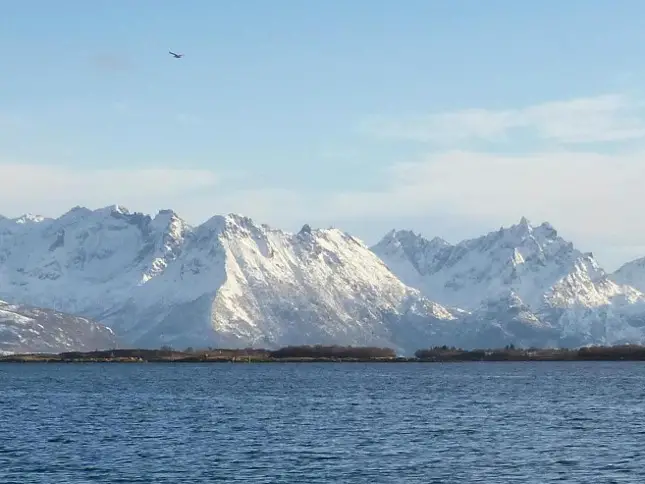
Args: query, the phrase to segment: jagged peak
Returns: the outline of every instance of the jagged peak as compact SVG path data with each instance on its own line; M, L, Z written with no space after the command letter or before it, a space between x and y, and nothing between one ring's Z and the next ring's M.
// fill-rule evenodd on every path
M236 232L240 231L244 232L255 231L269 231L271 230L269 226L256 224L250 217L236 213L230 213L225 215L216 215L211 217L196 228L197 232L204 232L204 231L221 233L226 232Z
M436 236L431 239L430 240L430 244L439 246L437 245L451 246L451 244L446 240L440 237Z
M157 213L157 215L166 215L172 217L177 217L179 218L177 214L174 210L170 209L159 209Z
M259 224L249 217L239 214L231 213L226 215L215 215L192 230L194 235L200 240L216 237L222 237L233 240L237 237L250 237L256 240L265 239L271 235L289 239L294 238L315 245L324 240L330 241L343 239L347 242L360 245L369 251L368 246L360 239L337 228L315 228L306 223L296 232L279 229L266 224Z
M340 229L334 227L322 228L313 228L308 224L305 223L300 230L295 236L301 239L308 239L312 240L316 239L335 240L342 240L356 244L369 250L369 247L364 242L364 241L353 235ZM285 232L281 232L287 235L293 236L293 234Z
M298 233L298 235L311 235L312 231L312 229L310 225L308 224L304 224L301 229Z
M375 246L382 246L395 244L396 245L405 245L411 243L418 244L422 244L426 246L438 248L451 246L451 244L441 237L436 236L431 239L429 239L420 234L408 229L391 229Z
M485 252L492 250L510 250L507 257L508 264L515 266L531 261L544 265L549 260L559 261L563 264L570 264L578 257L582 255L571 243L561 238L551 224L546 221L536 227L532 225L527 217L522 217L517 224L501 228L478 237L463 240L455 245L450 244L442 238L436 237L430 240L410 230L391 230L373 248L376 252L384 255L402 251L412 260L421 257L423 253L428 251L439 256L440 260L446 259L448 265L451 266L472 251Z
M103 224L120 223L125 223L140 230L146 235L150 230L152 219L149 215L139 212L131 212L126 208L120 205L112 205L99 208L93 210L82 206L76 206L71 209L59 217L50 221L47 230L58 232L74 226L102 226Z
M496 231L490 232L483 236L467 240L459 243L470 246L477 243L482 240L504 240L506 245L520 247L524 246L542 249L546 246L556 242L555 247L560 247L569 250L573 250L573 244L561 238L555 228L548 222L544 222L537 226L532 225L525 216L521 218L520 223L506 227L501 227Z
M205 221L197 227L197 230L202 231L206 230L213 231L222 231L226 226L226 217L222 215L214 215Z
M126 207L116 204L105 206L106 207L99 208L93 211L93 213L98 214L111 216L118 215L116 216L123 215L131 215L131 213Z
M507 228L501 227L499 232L507 236L514 237L526 238L531 236L534 232L534 228L527 218L523 216L518 223L511 226Z
M331 226L327 228L315 228L306 222L301 228L296 235L301 236L313 235L314 236L323 236L331 234L335 235L339 235L345 237L352 237L351 235L337 228Z
M521 216L520 220L515 224L508 226L501 226L499 230L504 231L514 229L530 230L531 231L539 228L551 230L555 230L552 226L548 221L544 221L539 225L533 224L529 218L525 216Z
M396 229L391 231L392 236L399 239L404 238L419 238L423 237L421 234L414 231L410 229Z
M124 207L117 205L111 205L94 209L78 205L73 207L55 220L61 220L78 219L93 215L111 215L112 213L125 214L129 214L129 211Z
M153 219L150 215L143 212L132 212L125 206L117 204L110 205L92 209L85 206L77 205L71 208L56 218L52 218L41 215L27 213L19 217L11 219L7 219L18 223L50 221L65 221L76 220L91 216L110 216L120 218L119 216L142 218L148 218ZM175 219L183 221L176 212L170 209L160 209L154 217L162 216L162 218ZM7 217L0 216L0 220Z
M529 220L524 216L522 216L520 220L518 225L524 227L528 228L532 228L532 226Z
M166 209L158 211L157 215L151 220L150 225L153 231L163 233L164 238L169 237L175 241L179 241L185 237L186 232L190 232L192 228L172 210Z
M435 250L440 250L444 248L456 248L460 250L470 250L480 247L482 243L487 247L492 247L500 241L504 246L516 249L511 257L520 260L516 255L517 249L522 248L526 249L530 252L536 251L541 254L543 244L560 240L561 243L553 247L562 247L568 250L573 250L573 245L558 237L557 232L548 222L543 222L539 227L534 227L526 217L522 217L519 223L490 232L481 236L463 240L455 245L448 243L445 239L438 237L428 239L410 230L391 230L373 247L378 250L388 247L400 247L407 251L423 248L431 248ZM544 253L540 257L544 257Z
M526 216L522 216L518 223L508 226L502 226L495 232L526 232L530 233L537 232L545 236L557 237L558 233L551 223L547 221L543 221L540 225L533 224ZM491 235L493 232L489 232Z
M170 209L160 209L157 213L153 219L154 223L166 227L173 223L179 222L183 225L188 226L188 224L174 211Z
M395 242L400 243L401 240L405 240L414 239L421 237L420 234L417 234L411 230L403 229L392 229L384 235L377 245L381 245L390 243Z
M240 225L250 225L257 226L253 219L245 215L240 213L232 212L224 216L227 221L236 223Z

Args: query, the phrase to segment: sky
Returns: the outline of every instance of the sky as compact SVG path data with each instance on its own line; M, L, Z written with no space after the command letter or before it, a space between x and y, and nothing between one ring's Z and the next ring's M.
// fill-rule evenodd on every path
M160 209L171 208L190 223L199 224L213 215L235 212L286 230L297 230L304 224L339 227L372 244L392 228L411 229L428 237L442 236L452 243L514 224L524 215L535 225L547 220L582 251L591 251L608 271L631 259L645 255L645 224L642 213L645 178L645 31L642 27L645 3L638 0L543 0L539 2L456 0L367 0L308 2L297 0L193 0L186 2L159 0L60 1L8 0L0 17L0 43L3 47L0 81L0 213L11 218L28 212L56 217L77 205L95 208L115 204L153 215ZM168 50L186 55L175 60Z

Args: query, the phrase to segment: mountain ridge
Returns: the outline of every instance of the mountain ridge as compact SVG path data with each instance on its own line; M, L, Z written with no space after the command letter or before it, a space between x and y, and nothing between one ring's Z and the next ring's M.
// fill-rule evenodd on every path
M490 322L488 330L496 325L499 338L505 339L503 329L513 322L514 327L519 327L510 303L505 311L499 308L494 318L490 310L491 304L504 298L510 291L524 309L523 331L537 321L545 328L550 328L544 337L535 335L530 344L543 345L549 332L548 341L553 342L553 335L559 333L557 340L574 344L591 344L630 340L641 341L644 336L640 323L645 310L645 294L632 286L616 281L597 264L592 253L577 250L571 242L564 240L548 221L534 227L525 216L517 224L454 244L431 244L430 240L406 230L390 232L371 248L403 282L422 291L425 296L447 307L462 307L471 314L463 319L473 324L475 320ZM517 334L510 334L509 339L517 338Z
M524 216L518 224L452 245L438 236L428 240L410 230L391 230L372 248L356 237L337 228L313 229L306 223L297 233L279 230L240 214L215 215L197 226L190 225L171 209L162 209L152 216L115 205L92 210L78 205L56 219L33 215L0 220L0 297L16 302L60 310L105 323L130 343L151 347L169 344L180 346L256 346L277 347L292 344L342 344L391 346L404 353L435 344L477 346L486 341L529 345L596 344L627 340L641 342L644 292L615 280L597 265L592 253L579 251L547 222L534 227Z
M134 343L156 346L169 343L186 346L263 344L273 346L295 343L333 343L346 339L356 343L375 341L386 342L397 348L411 348L417 335L429 334L434 330L427 323L455 320L449 311L421 296L420 292L401 283L360 240L337 229L312 229L305 225L297 234L254 223L250 218L238 214L218 215L193 228L170 210L162 210L153 218L115 205L92 211L78 206L60 217L30 225L30 229L3 228L4 238L0 251L4 256L3 277L0 281L0 294L18 301L45 307L56 307L107 323Z

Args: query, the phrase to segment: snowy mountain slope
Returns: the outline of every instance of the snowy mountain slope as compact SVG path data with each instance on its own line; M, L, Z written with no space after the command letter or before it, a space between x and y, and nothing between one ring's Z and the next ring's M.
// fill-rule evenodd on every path
M17 221L3 222L0 243L0 293L13 300L90 317L108 325L133 344L150 347L168 343L178 346L279 346L304 343L383 344L413 352L422 341L451 327L456 319L452 312L430 301L398 280L362 242L338 230L312 230L306 225L297 235L275 230L238 215L216 216L197 227L191 227L170 210L163 210L153 218L115 206L92 211L78 206L59 218L19 225Z
M645 292L645 257L626 263L610 275L610 278L617 283L620 284L632 286L642 292Z
M455 245L445 244L428 254L416 247L424 247L426 242L420 235L410 236L410 231L391 232L371 249L405 282L421 288L425 294L444 304L475 310L484 300L499 297L511 290L523 301L533 307L540 307L548 294L548 302L559 305L582 304L593 306L606 304L623 295L636 300L642 297L639 291L612 283L590 253L582 253L558 235L556 230L546 222L535 228L524 217L520 223Z
M429 298L449 307L457 306L472 312L463 322L488 321L486 328L479 328L481 338L493 325L502 340L527 338L516 332L502 331L499 325L515 317L515 308L520 306L538 320L546 332L538 331L529 339L541 345L552 344L554 331L559 332L563 343L572 344L606 343L612 341L645 341L645 336L640 321L645 313L645 295L634 287L615 283L597 264L591 253L582 253L558 235L556 230L546 222L536 227L532 226L525 217L517 224L452 246L437 238L430 241L409 231L391 231L372 249L403 282L419 289ZM467 324L459 328L473 328Z
M65 351L88 351L98 349L107 349L117 347L118 341L113 331L109 328L86 319L39 308L15 305L0 300L0 353L57 353Z
M464 317L454 338L462 348L491 348L500 347L512 344L519 347L553 347L558 346L561 338L561 331L548 322L543 321L511 290L495 299L491 298L485 301L475 310Z

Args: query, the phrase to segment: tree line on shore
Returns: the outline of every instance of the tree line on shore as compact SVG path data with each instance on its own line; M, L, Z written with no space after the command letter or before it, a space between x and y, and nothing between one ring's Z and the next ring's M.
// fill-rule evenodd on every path
M69 359L80 358L87 356L98 358L139 358L143 359L158 358L180 358L198 360L207 359L211 360L222 359L242 359L267 360L319 358L340 359L392 359L397 357L396 352L389 348L341 346L337 345L303 345L299 346L289 346L274 350L253 348L235 349L225 349L217 348L199 349L187 348L183 351L175 350L168 346L157 349L117 349L88 352L73 352L61 353L61 357Z
M577 348L517 348L511 344L502 349L485 349L465 350L458 348L444 346L418 350L415 353L415 357L420 360L443 361L566 361L574 360L578 361L591 360L645 360L645 346L628 344L612 346L593 346Z
M454 347L440 346L417 350L413 358L397 357L396 352L390 348L329 345L300 345L284 347L276 350L250 348L240 349L220 349L216 348L198 349L188 348L182 351L175 350L168 346L157 349L115 349L84 352L66 352L55 355L41 354L11 355L0 357L0 361L148 361L176 361L193 362L216 361L406 361L440 362L475 361L559 361L620 360L645 361L645 345L594 346L571 349L561 348L516 348L512 345L497 349L486 349L466 350Z

